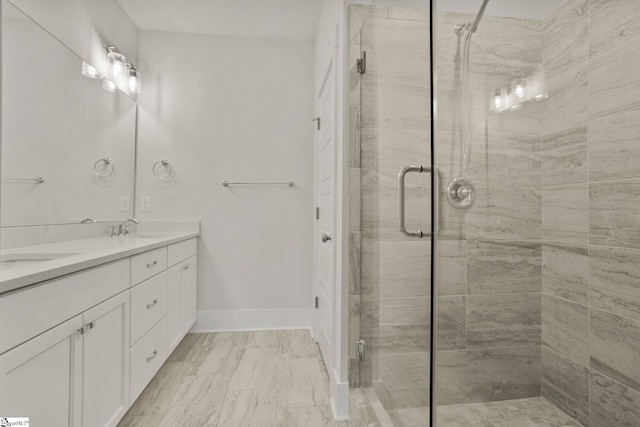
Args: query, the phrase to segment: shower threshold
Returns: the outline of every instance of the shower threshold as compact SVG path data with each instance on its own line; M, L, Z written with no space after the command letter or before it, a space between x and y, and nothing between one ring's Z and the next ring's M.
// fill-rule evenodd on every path
M444 405L438 407L438 427L543 427L584 427L581 423L572 418L543 397L528 398L490 402ZM378 398L376 392L371 388L364 388L360 391L366 398L371 413L375 415L378 427L429 427L429 407L386 409Z

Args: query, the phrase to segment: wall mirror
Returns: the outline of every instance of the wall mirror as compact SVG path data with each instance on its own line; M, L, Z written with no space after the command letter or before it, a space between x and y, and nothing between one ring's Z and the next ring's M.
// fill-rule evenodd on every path
M83 60L9 2L2 0L2 154L0 198L0 226L15 226L79 223L83 218L93 218L99 221L123 220L133 215L135 153L136 102L121 91L110 92L102 88L109 85L103 79L92 79L82 74Z

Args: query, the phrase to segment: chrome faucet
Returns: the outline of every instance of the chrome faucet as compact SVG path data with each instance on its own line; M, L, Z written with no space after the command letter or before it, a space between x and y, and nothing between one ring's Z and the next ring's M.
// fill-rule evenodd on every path
M97 221L95 219L91 218L84 218L80 223L80 224L93 223L97 223Z
M122 222L118 227L118 236L127 236L129 233L129 224L127 223L131 222L137 225L139 224L139 221L134 218L130 218Z

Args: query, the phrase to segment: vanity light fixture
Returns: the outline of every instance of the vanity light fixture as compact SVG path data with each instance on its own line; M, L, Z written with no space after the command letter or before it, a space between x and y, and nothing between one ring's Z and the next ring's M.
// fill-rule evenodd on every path
M493 104L493 109L497 111L501 110L502 106L502 99L501 95L500 90L496 90L494 95Z
M102 84L103 89L109 92L114 93L119 90L118 89L116 85L115 84L115 83L110 80L106 79L103 80L103 86Z
M127 63L129 74L127 81L127 88L131 94L137 94L141 93L141 85L139 75L139 73L135 67L131 63Z
M490 101L490 108L492 112L516 111L522 109L525 103L532 101L541 101L548 98L548 93L545 88L545 81L543 72L539 71L535 71L531 75L513 80L511 84L498 86L493 96Z
M93 79L102 79L103 75L98 72L93 66L83 61L82 64L82 74L87 77Z
M521 80L515 80L513 84L513 91L517 99L523 99L525 96L525 83Z
M119 53L116 48L112 46L107 46L107 62L110 69L114 77L119 78L125 75L126 71L127 71L126 58L123 54Z

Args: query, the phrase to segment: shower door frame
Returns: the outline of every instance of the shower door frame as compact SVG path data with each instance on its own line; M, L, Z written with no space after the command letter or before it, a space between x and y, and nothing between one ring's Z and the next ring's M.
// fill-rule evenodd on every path
M430 258L431 268L430 329L430 356L429 364L430 368L429 379L429 427L437 427L437 350L438 268L438 242L441 218L440 217L440 204L442 200L440 173L438 165L437 123L438 125L437 92L436 36L435 25L436 0L429 0L429 49L430 59L429 63L430 79L430 99L431 105L430 112L431 132L430 136L431 166L432 171L431 178L431 249Z

